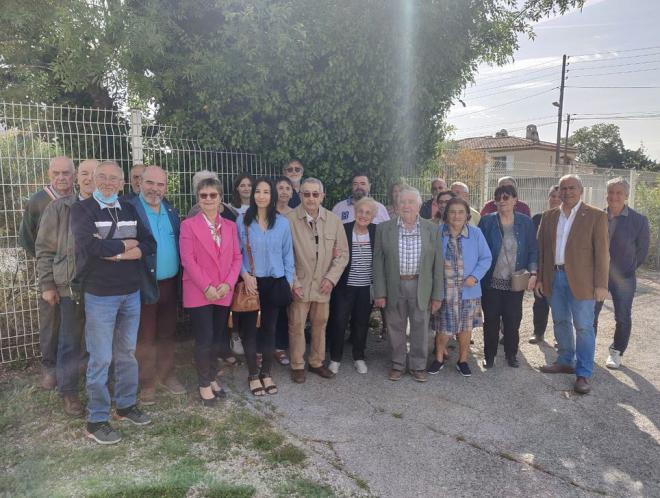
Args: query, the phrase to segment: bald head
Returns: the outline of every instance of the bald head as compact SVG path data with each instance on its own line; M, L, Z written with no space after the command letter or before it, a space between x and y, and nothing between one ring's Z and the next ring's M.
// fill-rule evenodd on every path
M76 177L80 196L84 198L91 196L95 188L93 179L94 173L100 162L95 159L87 159L79 164Z
M140 186L141 194L148 205L154 209L154 211L159 212L160 205L166 193L167 187L167 172L157 165L153 165L146 167L142 175Z
M69 195L72 193L74 178L75 167L73 162L68 156L58 156L50 159L48 170L48 177L53 189L61 195Z

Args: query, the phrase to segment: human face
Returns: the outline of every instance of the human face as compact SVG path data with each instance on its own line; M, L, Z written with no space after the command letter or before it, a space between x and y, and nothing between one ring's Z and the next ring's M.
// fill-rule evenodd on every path
M567 178L560 182L560 186L559 188L561 201L563 206L569 209L571 209L577 205L580 200L583 191L577 179L573 178Z
M609 209L618 213L624 208L626 200L628 199L628 195L623 185L616 184L610 185L607 189L607 203Z
M145 201L152 207L159 207L165 195L167 187L167 176L164 170L155 166L151 166L146 168L142 176L140 188Z
M77 172L77 184L79 188L80 195L84 198L90 197L95 190L95 186L93 178L94 172L98 164L97 161L91 160L81 162Z
M130 180L132 191L137 194L140 193L141 185L142 175L145 169L145 165L134 165L130 172Z
M239 184L237 189L241 200L242 204L249 204L249 201L251 193L252 185L250 179L244 178Z
M269 185L265 182L261 182L256 185L255 190L254 197L257 208L262 208L264 209L268 207L271 201L271 190Z
M419 212L421 206L417 197L413 192L407 192L403 191L405 192L399 194L399 213L401 217L405 222L410 223L416 219Z
M392 187L392 201L395 206L398 206L398 201L401 188L401 186L400 185L396 185Z
M456 231L461 230L467 221L467 213L464 206L460 204L454 204L448 208L447 217L448 223L450 227Z
M117 166L111 164L107 164L96 168L94 176L95 187L106 197L110 197L115 194L119 193L123 187L124 183L123 171Z
M210 214L212 215L217 214L222 198L217 189L211 186L207 186L200 189L198 193L198 202L200 207L206 214Z
M365 176L355 176L352 181L352 196L355 201L369 194L370 186L368 178Z
M497 197L495 198L495 202L497 209L498 213L503 214L509 214L513 212L513 209L516 203L517 199L511 195L507 193L502 193Z
M558 188L557 190L553 190L549 195L548 200L549 209L552 209L560 206L562 201L561 200L560 194Z
M442 216L444 212L447 203L452 197L446 194L439 197L436 202L437 203L438 211L439 215Z
M316 216L324 198L324 195L321 189L321 186L315 183L305 183L300 192L303 206L306 212L312 216Z
M70 159L65 157L60 157L53 160L50 164L48 170L48 176L52 186L60 195L67 195L71 193L73 187L74 177L74 168Z
M372 223L376 213L373 207L369 204L364 204L358 207L355 212L355 225L361 228L366 228L371 223Z
M461 186L452 186L451 191L459 197L467 201L469 201L469 193L464 190Z
M297 161L293 161L286 166L283 171L285 176L287 176L295 185L299 184L302 178L304 171L304 169L301 163Z
M285 205L288 203L292 196L292 189L289 183L285 182L286 181L282 181L277 183L276 187L278 195L278 203Z
M447 185L446 184L443 180L437 179L432 182L431 187L431 192L433 197L435 198L439 192L440 192L447 189Z

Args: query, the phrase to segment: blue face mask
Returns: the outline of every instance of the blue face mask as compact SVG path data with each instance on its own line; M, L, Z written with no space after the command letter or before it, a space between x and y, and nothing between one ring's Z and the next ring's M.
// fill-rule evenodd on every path
M114 204L117 200L118 198L118 194L114 194L108 197L104 196L100 191L98 188L94 191L93 195L95 199L102 203L110 205Z

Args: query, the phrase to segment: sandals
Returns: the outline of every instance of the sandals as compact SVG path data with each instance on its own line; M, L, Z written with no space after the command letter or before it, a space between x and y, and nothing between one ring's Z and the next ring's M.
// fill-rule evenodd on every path
M248 380L249 388L252 394L256 397L260 397L265 395L266 391L260 379L258 378L252 379L254 378L248 378ZM252 384L256 382L258 382L258 386L252 387Z
M208 407L212 407L216 405L217 401L217 397L215 395L211 398L205 398L202 394L202 387L199 387L199 395L202 402L204 406Z
M211 388L215 398L218 399L223 399L227 397L227 393L226 392L220 384L216 381L212 382L211 383Z
M278 391L277 385L273 382L272 378L270 375L264 376L266 375L260 375L260 379L264 387L264 390L266 394L273 395L277 393Z

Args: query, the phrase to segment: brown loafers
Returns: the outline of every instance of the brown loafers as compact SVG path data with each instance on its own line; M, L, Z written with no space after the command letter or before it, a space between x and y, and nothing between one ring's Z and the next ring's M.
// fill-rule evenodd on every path
M397 381L401 379L403 374L404 373L400 370L395 369L391 369L389 373L388 378L390 381Z
M554 374L574 374L575 372L574 367L567 365L563 365L558 363L554 363L550 365L545 365L540 367L540 371L543 373Z
M292 369L291 372L291 377L293 382L296 383L301 384L305 382L305 373L304 369Z
M331 370L326 367L322 365L318 367L312 367L311 364L308 368L309 371L318 375L323 378L329 379L335 377L335 375Z
M81 417L83 414L83 408L80 400L77 395L73 395L65 394L63 397L63 405L64 411L68 416L75 417Z
M591 387L589 383L587 378L579 376L579 378L578 376L574 385L574 391L579 394L587 394L591 391Z

